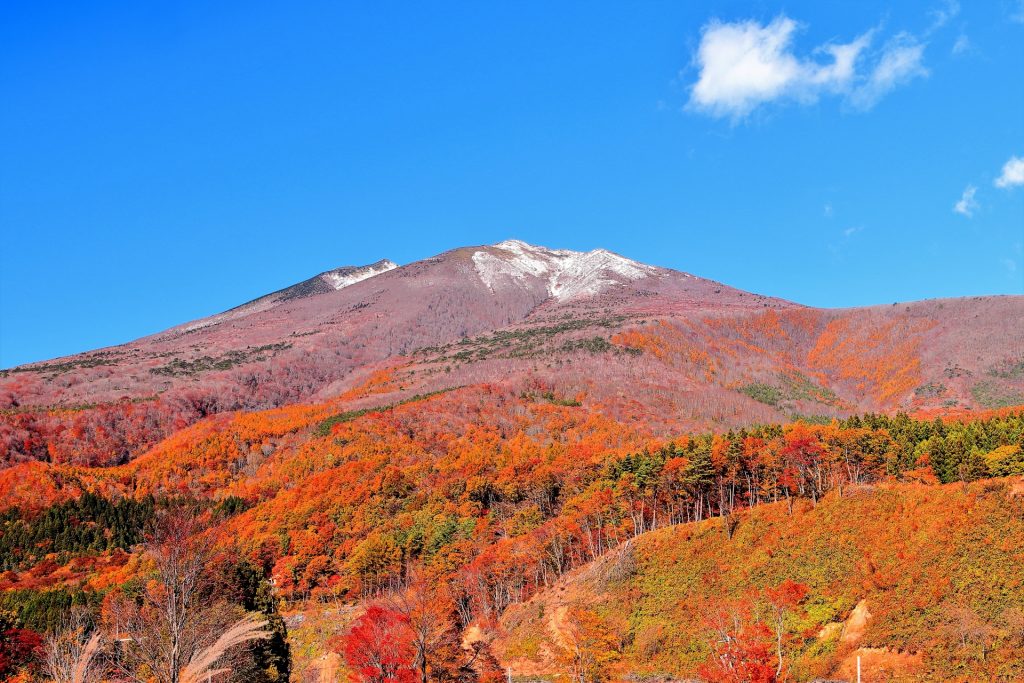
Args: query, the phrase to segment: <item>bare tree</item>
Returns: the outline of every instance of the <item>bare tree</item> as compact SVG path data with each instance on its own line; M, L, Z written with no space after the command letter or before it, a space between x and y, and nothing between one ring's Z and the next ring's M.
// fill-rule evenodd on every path
M47 637L44 644L44 669L49 678L56 683L93 683L100 680L103 674L103 667L98 657L101 653L102 640L99 630L92 628L86 611L81 609L72 609L65 618L61 626Z
M959 641L962 649L966 649L973 645L980 649L980 658L984 661L988 654L990 644L997 630L970 607L965 605L954 605L946 609L946 618L947 630L953 634Z
M253 640L269 638L265 621L240 617L239 610L214 597L209 570L213 560L213 553L195 516L186 511L172 511L161 517L146 547L146 554L154 567L154 576L137 599L122 598L113 604L111 611L126 644L122 656L115 659L116 667L123 676L139 683L148 683L154 679L160 683L192 683L228 673L230 668L212 668L239 645ZM139 671L149 672L140 678Z

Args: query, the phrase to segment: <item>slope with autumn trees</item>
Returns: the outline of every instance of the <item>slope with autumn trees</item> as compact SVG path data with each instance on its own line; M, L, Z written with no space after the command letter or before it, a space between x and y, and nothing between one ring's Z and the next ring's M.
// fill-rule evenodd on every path
M375 379L345 401L211 417L176 434L131 463L106 469L26 462L0 473L0 489L9 505L4 532L33 539L32 547L12 547L0 585L17 612L30 617L40 598L74 591L86 605L112 600L147 569L131 539L151 510L190 501L211 516L210 534L224 553L243 560L273 585L284 610L331 623L319 636L311 636L296 622L294 638L310 642L295 651L294 671L312 671L333 652L336 666L360 661L345 639L351 628L370 637L382 625L357 622L364 607L378 605L388 628L404 634L411 619L420 618L433 645L414 648L400 666L441 672L441 662L454 661L453 674L482 676L484 663L515 664L521 657L492 640L515 606L558 583L566 575L673 526L703 523L710 533L739 540L749 528L746 509L797 515L808 505L824 509L844 490L843 500L857 500L867 486L893 481L971 481L1024 473L1024 415L1011 409L960 419L928 420L872 415L819 426L802 423L660 439L641 428L608 418L598 406L563 398L539 383L526 393L498 385L464 387L387 405ZM144 505L112 536L54 534L43 521L73 510L83 524L106 526L107 501L138 500ZM411 607L423 593L433 596L429 615L416 618ZM970 558L950 559L970 572L982 566ZM767 543L778 534L767 525L754 535ZM80 509L67 506L87 492L93 502ZM379 401L374 410L351 407L369 400ZM572 616L586 624L602 623L585 614ZM109 545L96 545L96 538L126 539ZM987 529L988 519L979 516L974 526ZM620 659L621 644L606 663ZM702 648L700 638L685 647Z
M719 519L682 525L646 534L572 573L547 590L505 612L495 650L514 672L554 675L566 670L567 664L588 657L597 680L604 678L699 678L706 681L852 679L860 656L865 680L1020 680L1024 675L1024 588L1020 568L1024 558L1024 481L991 480L968 485L886 484L854 487L829 494L816 504L804 499L790 509L783 502L740 513L730 537Z

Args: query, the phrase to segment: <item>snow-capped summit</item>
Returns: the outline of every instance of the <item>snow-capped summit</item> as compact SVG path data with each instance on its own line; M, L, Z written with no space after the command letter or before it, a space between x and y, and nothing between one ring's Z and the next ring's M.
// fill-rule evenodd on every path
M548 295L560 301L599 293L611 286L658 274L661 269L636 262L604 249L597 249L587 252L551 249L511 239L477 251L472 256L476 270L484 284L493 291L500 283L510 281L525 285L529 280L540 281L545 285Z

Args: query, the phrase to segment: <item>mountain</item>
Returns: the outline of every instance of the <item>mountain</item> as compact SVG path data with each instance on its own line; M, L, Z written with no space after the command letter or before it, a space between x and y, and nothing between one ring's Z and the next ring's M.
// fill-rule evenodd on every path
M4 650L54 633L80 605L120 655L143 655L165 612L155 607L180 558L204 577L189 603L205 643L247 612L267 621L272 639L238 655L249 666L231 680L373 680L367 661L385 652L406 680L497 682L512 673L524 681L573 672L577 680L846 680L860 655L870 680L1019 680L1024 673L1024 600L1020 575L1024 480L1024 297L979 297L838 310L818 309L739 290L688 274L639 263L606 251L576 252L508 242L458 249L399 268L388 262L331 271L223 313L113 348L11 369L0 380L0 660L31 671L34 649ZM414 647L409 640L429 631L429 643Z
M493 245L461 248L400 267L389 261L332 270L227 311L126 344L2 371L0 405L8 410L0 440L2 460L78 458L90 463L128 460L174 429L216 412L267 408L343 396L371 381L393 399L458 386L495 383L585 400L609 416L640 421L652 434L783 420L795 415L830 416L869 411L983 408L1024 402L1024 296L977 297L848 309L819 309L739 290L697 276L637 262L602 249L586 252L550 249L510 240ZM58 428L58 424L105 436L96 448L82 442L45 449L37 433Z

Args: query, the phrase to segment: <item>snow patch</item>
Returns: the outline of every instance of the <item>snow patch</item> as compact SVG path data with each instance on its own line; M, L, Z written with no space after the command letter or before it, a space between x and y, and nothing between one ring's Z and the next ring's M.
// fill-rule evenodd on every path
M224 322L241 318L249 315L267 310L281 303L281 293L287 290L281 290L230 310L174 328L170 331L190 332ZM372 265L360 268L352 267L345 267L322 273L316 276L335 290L339 290L374 276L398 268L397 264L389 260L383 260Z
M322 274L321 278L336 290L339 290L361 281L382 273L392 270L398 267L396 263L386 260L377 265L377 264L360 269L354 270L348 268L337 271L330 271Z
M484 284L493 291L502 280L522 281L532 278L542 280L550 296L560 301L596 294L616 284L633 281L656 274L660 269L636 262L603 249L584 252L565 250L554 250L528 244L518 240L507 240L496 244L489 250L476 251L472 257L477 272ZM495 254L493 250L500 250L503 254Z

